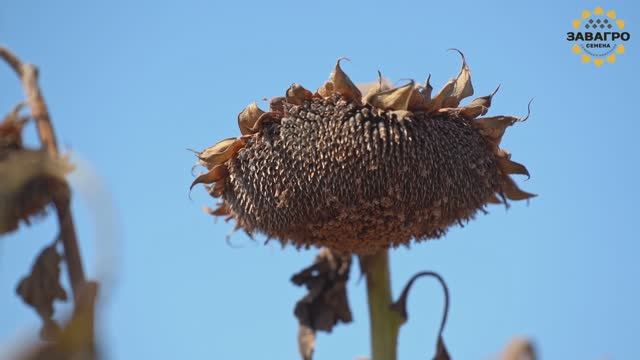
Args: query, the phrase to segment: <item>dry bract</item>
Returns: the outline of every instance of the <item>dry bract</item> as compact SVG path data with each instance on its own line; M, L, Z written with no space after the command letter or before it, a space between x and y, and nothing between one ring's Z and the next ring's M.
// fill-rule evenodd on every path
M193 184L204 183L212 196L221 199L220 206L209 213L234 219L247 233L260 232L299 247L326 246L337 251L367 254L415 240L441 237L450 226L470 219L488 203L528 199L535 195L520 190L511 178L511 174L529 174L524 166L512 161L510 154L499 147L506 128L521 120L510 116L479 117L486 114L495 93L477 98L466 105L460 105L461 100L474 94L469 68L464 57L460 73L432 98L429 80L423 86L412 82L392 89L381 76L376 84L370 85L365 97L343 71L338 61L328 81L313 93L294 83L286 92L285 96L273 99L267 112L260 110L254 102L237 116L242 137L226 139L198 154L200 163L210 171L197 177Z

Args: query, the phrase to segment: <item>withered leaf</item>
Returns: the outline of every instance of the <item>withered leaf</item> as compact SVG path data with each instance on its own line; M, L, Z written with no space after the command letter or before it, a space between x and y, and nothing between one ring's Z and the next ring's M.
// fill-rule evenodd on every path
M219 181L228 176L228 167L224 164L215 165L209 172L200 175L191 183L190 190L196 185L201 183L210 184Z
M362 100L362 95L360 91L346 74L340 67L340 62L347 58L341 58L337 60L334 70L331 74L329 80L318 89L317 93L323 97L328 97L335 93L342 95L347 100L353 101L357 104L361 104Z
M450 358L442 337L447 320L449 308L449 292L446 283L442 277L437 273L429 271L423 271L425 272L420 272L411 277L405 286L399 298L391 305L391 309L395 310L402 316L405 321L408 320L407 303L409 293L414 282L421 277L432 277L436 278L443 288L444 294L444 303L443 316L441 320L436 347L436 352L433 360L449 360Z
M496 117L478 118L472 123L479 127L481 133L486 137L491 140L497 145L501 142L502 137L506 130L506 128L514 124L518 119L514 117L510 116L494 116Z
M526 175L530 179L530 174L525 166L519 163L513 161L507 158L503 158L499 157L498 162L499 167L507 174L515 174Z
M475 99L470 103L462 108L461 115L468 119L472 119L486 114L491 105L492 97L496 94L500 87L499 85L490 95L479 97Z
M366 99L367 103L380 109L387 110L409 110L409 103L414 91L414 81L411 81L407 84L400 87L379 92L372 95Z
M22 148L22 130L28 118L20 116L20 111L24 105L23 103L18 103L10 113L6 115L2 122L0 122L0 160L4 157L4 152L10 150L17 150Z
M444 103L447 98L451 95L454 89L455 85L455 79L449 80L432 100L428 110L434 112L444 107Z
M206 212L211 215L218 216L223 216L228 215L230 214L230 210L228 206L225 202L222 202L216 209L206 208L205 209Z
M300 84L294 83L289 88L286 92L286 99L289 103L297 105L303 105L304 101L312 98L313 94L308 90L301 86Z
M409 101L409 110L416 111L428 111L430 107L431 103L431 95L433 88L430 83L430 74L426 81L425 86L417 85L414 87L412 95Z
M216 166L222 164L234 156L245 144L245 140L241 138L227 138L206 149L197 155L201 161L201 163L209 169L211 169Z
M44 324L43 330L49 330L41 332L43 336L54 335L50 333L55 329L52 318L54 311L53 304L55 300L67 301L67 296L59 281L61 256L55 248L56 242L52 245L45 247L37 257L32 266L30 274L22 279L17 286L16 293L21 297L23 301L34 309L42 319Z
M258 107L256 102L253 102L246 107L238 116L238 125L240 129L242 135L246 135L255 133L252 130L252 129L259 118L264 112Z
M338 322L348 323L352 321L352 315L349 307L346 288L351 262L351 256L336 254L327 248L322 248L318 254L312 265L293 275L290 281L299 286L304 286L308 289L308 293L296 303L294 313L301 326L305 326L314 331L323 331L330 332Z
M533 360L537 359L537 357L534 344L528 339L518 337L509 342L505 349L501 355L499 360Z
M524 191L519 188L511 177L507 175L504 176L502 176L501 185L502 191L507 198L513 200L524 200L532 198L538 195L530 193Z
M449 96L444 102L444 107L457 107L462 99L471 96L474 92L473 87L471 81L471 77L470 70L463 53L457 49L450 49L458 52L462 58L462 66L460 72L454 81L454 85L452 90Z

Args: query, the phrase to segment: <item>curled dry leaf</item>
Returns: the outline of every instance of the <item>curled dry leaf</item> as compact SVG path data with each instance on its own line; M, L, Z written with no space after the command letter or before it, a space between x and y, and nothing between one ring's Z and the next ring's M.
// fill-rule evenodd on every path
M348 323L352 321L352 315L349 307L346 288L346 284L348 280L351 261L351 255L339 255L326 248L322 248L312 265L293 275L290 281L299 286L304 286L308 289L308 293L296 303L294 313L298 320L300 326L299 335L299 346L304 360L309 359L315 345L315 331L322 331L331 332L334 326L339 322Z
M429 271L421 272L414 275L406 284L398 300L391 305L391 308L399 313L403 317L404 321L408 321L407 301L411 288L415 281L421 277L432 277L436 278L443 288L444 294L444 303L443 316L441 320L436 347L436 353L433 360L449 360L450 358L443 339L443 333L447 320L449 308L449 292L445 281L439 274Z
M258 107L256 102L253 102L244 109L238 116L238 125L242 135L253 134L253 128L255 124L262 114L266 113Z
M318 89L317 93L323 97L328 97L336 93L340 95L347 100L360 104L362 100L362 94L358 88L340 67L340 62L347 58L340 58L336 63L334 71L331 74L329 80Z
M22 279L18 285L16 291L25 303L31 306L36 311L43 321L43 329L41 332L42 337L46 339L50 339L56 335L57 327L52 318L54 311L53 304L55 300L67 301L67 296L59 281L60 271L60 264L62 257L55 248L56 242L52 245L45 247L37 257L32 267L30 274Z
M396 88L379 92L374 94L367 98L367 103L382 110L409 110L409 102L414 92L414 81L410 81L409 83L403 86Z
M311 99L313 95L310 91L301 86L300 84L294 83L289 88L286 93L286 101L291 104L299 105L303 104L305 100Z

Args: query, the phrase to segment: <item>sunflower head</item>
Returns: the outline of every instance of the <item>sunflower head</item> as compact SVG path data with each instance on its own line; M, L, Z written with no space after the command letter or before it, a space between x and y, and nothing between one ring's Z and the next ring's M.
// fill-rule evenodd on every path
M298 247L326 246L338 252L373 253L388 247L442 236L451 225L469 220L489 203L528 199L535 195L520 190L511 178L511 174L529 174L524 166L513 161L509 153L499 147L506 128L521 120L511 116L485 117L495 93L477 98L462 106L461 100L473 94L469 68L463 56L459 75L452 79L433 97L429 80L424 84L410 83L393 88L381 77L373 85L357 87L342 70L339 59L329 79L314 93L297 84L292 84L283 97L272 98L267 112L252 103L238 115L241 136L225 139L197 154L199 161L208 170L196 178L192 185L204 183L210 195L221 200L217 208L208 210L213 215L234 219L238 227L249 233L259 232Z

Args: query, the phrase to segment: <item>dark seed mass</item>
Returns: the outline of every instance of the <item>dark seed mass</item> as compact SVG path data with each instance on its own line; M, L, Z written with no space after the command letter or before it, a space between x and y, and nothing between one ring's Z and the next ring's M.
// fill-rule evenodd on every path
M229 164L228 185L223 196L234 217L242 220L242 227L249 231L258 230L275 237L301 245L322 244L338 251L373 252L386 246L407 243L411 238L422 239L440 237L453 222L470 218L499 188L499 176L494 157L482 135L466 120L460 117L418 115L400 121L386 113L379 117L335 96L325 99L313 99L301 105L289 105L280 123L265 129L261 136L253 137Z

